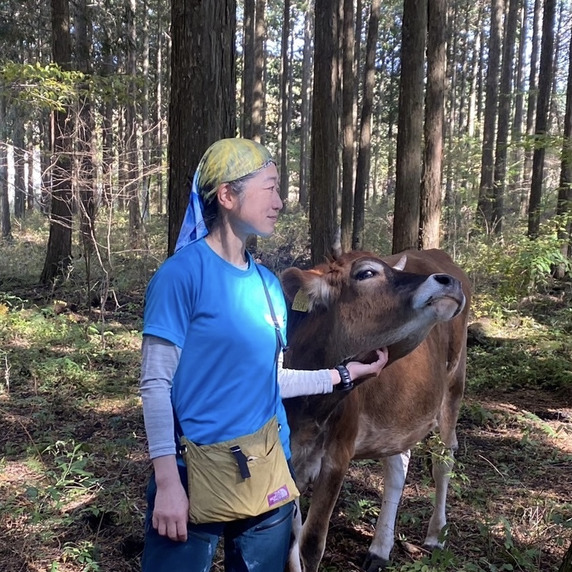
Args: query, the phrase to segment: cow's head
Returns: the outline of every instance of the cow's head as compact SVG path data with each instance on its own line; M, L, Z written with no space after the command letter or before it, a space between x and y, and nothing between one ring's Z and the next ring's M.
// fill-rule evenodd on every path
M388 346L390 362L402 357L419 345L436 323L452 319L464 308L465 298L460 281L447 274L417 274L404 271L407 258L403 257L392 268L379 257L369 252L350 252L337 259L306 271L294 268L284 271L281 278L285 294L292 306L292 313L289 317L289 342L292 350L286 358L287 366L299 368L331 367L337 363L359 356L362 360L366 354L376 348Z

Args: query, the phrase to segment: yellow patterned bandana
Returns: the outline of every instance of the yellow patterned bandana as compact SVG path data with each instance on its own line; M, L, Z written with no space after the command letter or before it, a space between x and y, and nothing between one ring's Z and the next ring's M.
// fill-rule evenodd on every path
M260 144L251 140L237 138L221 139L211 145L204 154L194 175L189 198L189 204L186 211L175 248L175 252L191 243L204 237L208 232L203 217L203 204L211 201L221 184L235 181L259 170L274 161L268 150Z
M197 169L198 176L197 184L200 197L206 202L213 197L220 184L234 181L257 171L273 160L267 148L254 141L238 138L229 138L217 141L209 147L203 156Z

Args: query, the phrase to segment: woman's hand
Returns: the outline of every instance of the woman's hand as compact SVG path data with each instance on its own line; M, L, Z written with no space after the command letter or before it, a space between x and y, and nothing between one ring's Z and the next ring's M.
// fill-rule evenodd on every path
M376 350L378 358L376 362L370 363L365 363L357 361L351 361L345 364L350 374L351 379L354 383L361 378L365 378L378 375L387 363L388 359L388 351L386 347Z
M166 456L153 459L157 489L152 519L152 523L159 535L168 537L172 541L183 542L187 540L187 529L189 502L186 492L181 482L177 468L175 456Z

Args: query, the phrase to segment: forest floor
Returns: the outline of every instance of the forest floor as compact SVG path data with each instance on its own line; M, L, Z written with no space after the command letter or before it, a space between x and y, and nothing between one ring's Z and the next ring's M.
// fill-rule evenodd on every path
M83 308L60 292L57 298L17 281L0 281L0 572L125 572L139 570L142 550L146 484L150 473L138 389L142 290L114 298L115 307L102 316L96 308ZM421 547L431 510L432 491L426 444L421 444L413 451L408 479L398 519L392 569L402 571L556 571L572 537L572 286L564 283L556 292L529 298L508 312L485 316L479 308L478 298L469 339L468 386L458 425L459 450L449 493L448 510L449 527L446 549L429 555ZM359 571L373 536L383 482L380 461L353 462L332 516L322 568L323 572ZM212 570L223 570L218 559Z

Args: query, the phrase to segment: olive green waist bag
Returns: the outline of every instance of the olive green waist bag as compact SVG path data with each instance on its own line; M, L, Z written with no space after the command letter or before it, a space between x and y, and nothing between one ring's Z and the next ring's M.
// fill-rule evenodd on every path
M181 451L188 471L189 516L192 523L224 522L256 516L283 505L298 497L299 493L292 478L279 436L276 415L258 431L238 438L210 445L198 446L183 436L181 440Z

